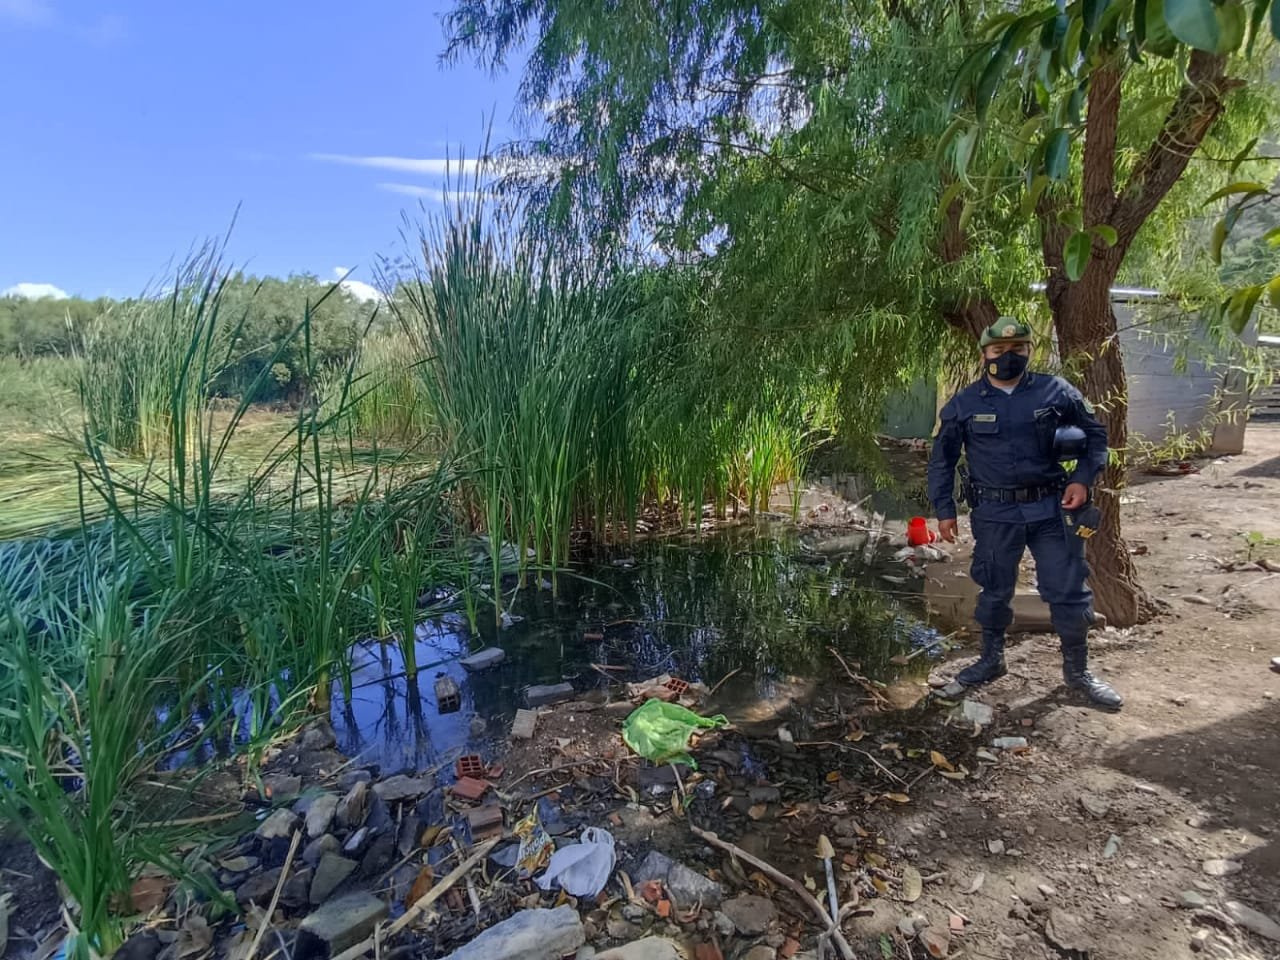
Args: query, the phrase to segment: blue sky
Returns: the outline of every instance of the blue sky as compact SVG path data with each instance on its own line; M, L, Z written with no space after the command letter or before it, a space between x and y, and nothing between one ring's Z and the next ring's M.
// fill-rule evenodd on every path
M516 74L492 76L469 63L443 67L438 59L445 43L438 17L450 4L433 0L381 0L363 5L325 0L219 0L210 4L149 0L0 0L0 292L21 284L48 284L84 296L136 294L193 244L223 232L240 206L228 256L258 274L314 273L329 277L337 267L356 268L355 278L371 280L376 254L397 252L402 211L437 203L445 157L476 156L491 117L494 142L515 135Z

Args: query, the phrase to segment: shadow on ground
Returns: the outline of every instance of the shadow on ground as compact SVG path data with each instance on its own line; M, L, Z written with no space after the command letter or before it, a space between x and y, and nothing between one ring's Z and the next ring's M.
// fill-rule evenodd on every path
M1280 827L1280 706L1269 705L1189 731L1140 740L1110 757L1105 763L1117 771L1177 790L1190 801L1210 812L1216 820L1205 829L1246 830L1261 836L1270 836L1270 841L1242 858L1254 877L1280 879L1280 842L1274 834Z

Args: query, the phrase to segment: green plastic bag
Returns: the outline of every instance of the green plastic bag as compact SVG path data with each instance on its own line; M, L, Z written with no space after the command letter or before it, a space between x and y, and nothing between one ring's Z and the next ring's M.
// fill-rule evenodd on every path
M639 755L655 763L684 763L696 770L698 765L688 753L688 745L691 735L700 728L716 728L728 725L726 716L703 717L681 706L651 698L628 716L623 725L623 741Z

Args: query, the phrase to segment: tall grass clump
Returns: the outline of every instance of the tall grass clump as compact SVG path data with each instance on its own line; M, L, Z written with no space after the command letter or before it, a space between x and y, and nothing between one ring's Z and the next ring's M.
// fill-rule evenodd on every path
M418 361L412 340L402 331L368 332L357 345L353 364L330 364L322 369L316 389L324 416L363 440L379 440L407 444L420 443L429 433L432 426L432 412L421 378L415 368ZM343 382L350 368L352 374L350 387L344 400ZM345 404L343 416L335 417L338 406Z
M131 885L145 866L156 864L183 873L163 842L174 837L156 829L173 799L145 782L188 724L194 685L180 686L182 673L204 671L197 640L200 625L184 618L165 600L145 609L127 600L132 587L125 578L93 592L80 607L52 603L38 611L44 626L32 631L29 619L10 603L0 626L0 778L0 816L21 829L43 861L55 871L71 898L65 910L74 957L107 956L123 942ZM60 649L55 657L44 656L51 642Z
M402 326L425 359L418 367L435 417L443 449L470 477L462 489L466 509L488 536L495 601L499 598L502 546L507 539L516 545L522 568L529 556L553 571L567 560L569 535L579 504L591 498L586 486L592 476L607 484L617 474L620 457L627 455L625 431L618 428L628 413L627 391L634 388L627 331L619 315L619 302L600 276L558 257L552 248L518 231L515 215L477 201L432 219L419 234L421 261L393 305Z
M93 441L121 452L146 457L155 455L169 435L174 411L192 411L208 399L212 384L228 363L237 335L233 325L217 322L227 274L220 269L219 248L210 245L179 266L165 295L146 294L96 318L84 336L78 386L88 434ZM192 363L197 356L206 361L199 367Z

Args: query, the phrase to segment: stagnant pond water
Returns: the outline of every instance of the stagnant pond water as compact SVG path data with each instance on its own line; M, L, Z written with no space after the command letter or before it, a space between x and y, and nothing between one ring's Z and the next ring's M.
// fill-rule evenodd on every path
M354 689L349 703L335 687L333 718L342 751L389 771L445 766L459 752L487 753L494 737L503 737L528 685L569 681L582 696L609 684L593 664L624 668L610 674L617 680L640 680L664 673L713 685L737 670L730 688L740 697L769 694L771 686L790 676L830 677L834 662L827 648L834 647L874 679L903 674L890 658L937 642L939 634L924 624L920 581L904 577L904 565L892 562L891 551L868 552L866 533L802 530L790 524L765 522L725 528L704 536L649 540L604 554L559 579L557 592L534 585L518 594L510 609L514 623L498 628L490 611L482 612L477 634L469 631L464 618L452 616L423 624L418 635L416 691L409 689L397 646L370 641L355 650ZM507 655L501 666L475 674L464 670L458 659L490 645L502 648ZM461 690L461 709L441 714L433 686L441 673L453 679ZM907 669L921 672L928 657L921 656Z

